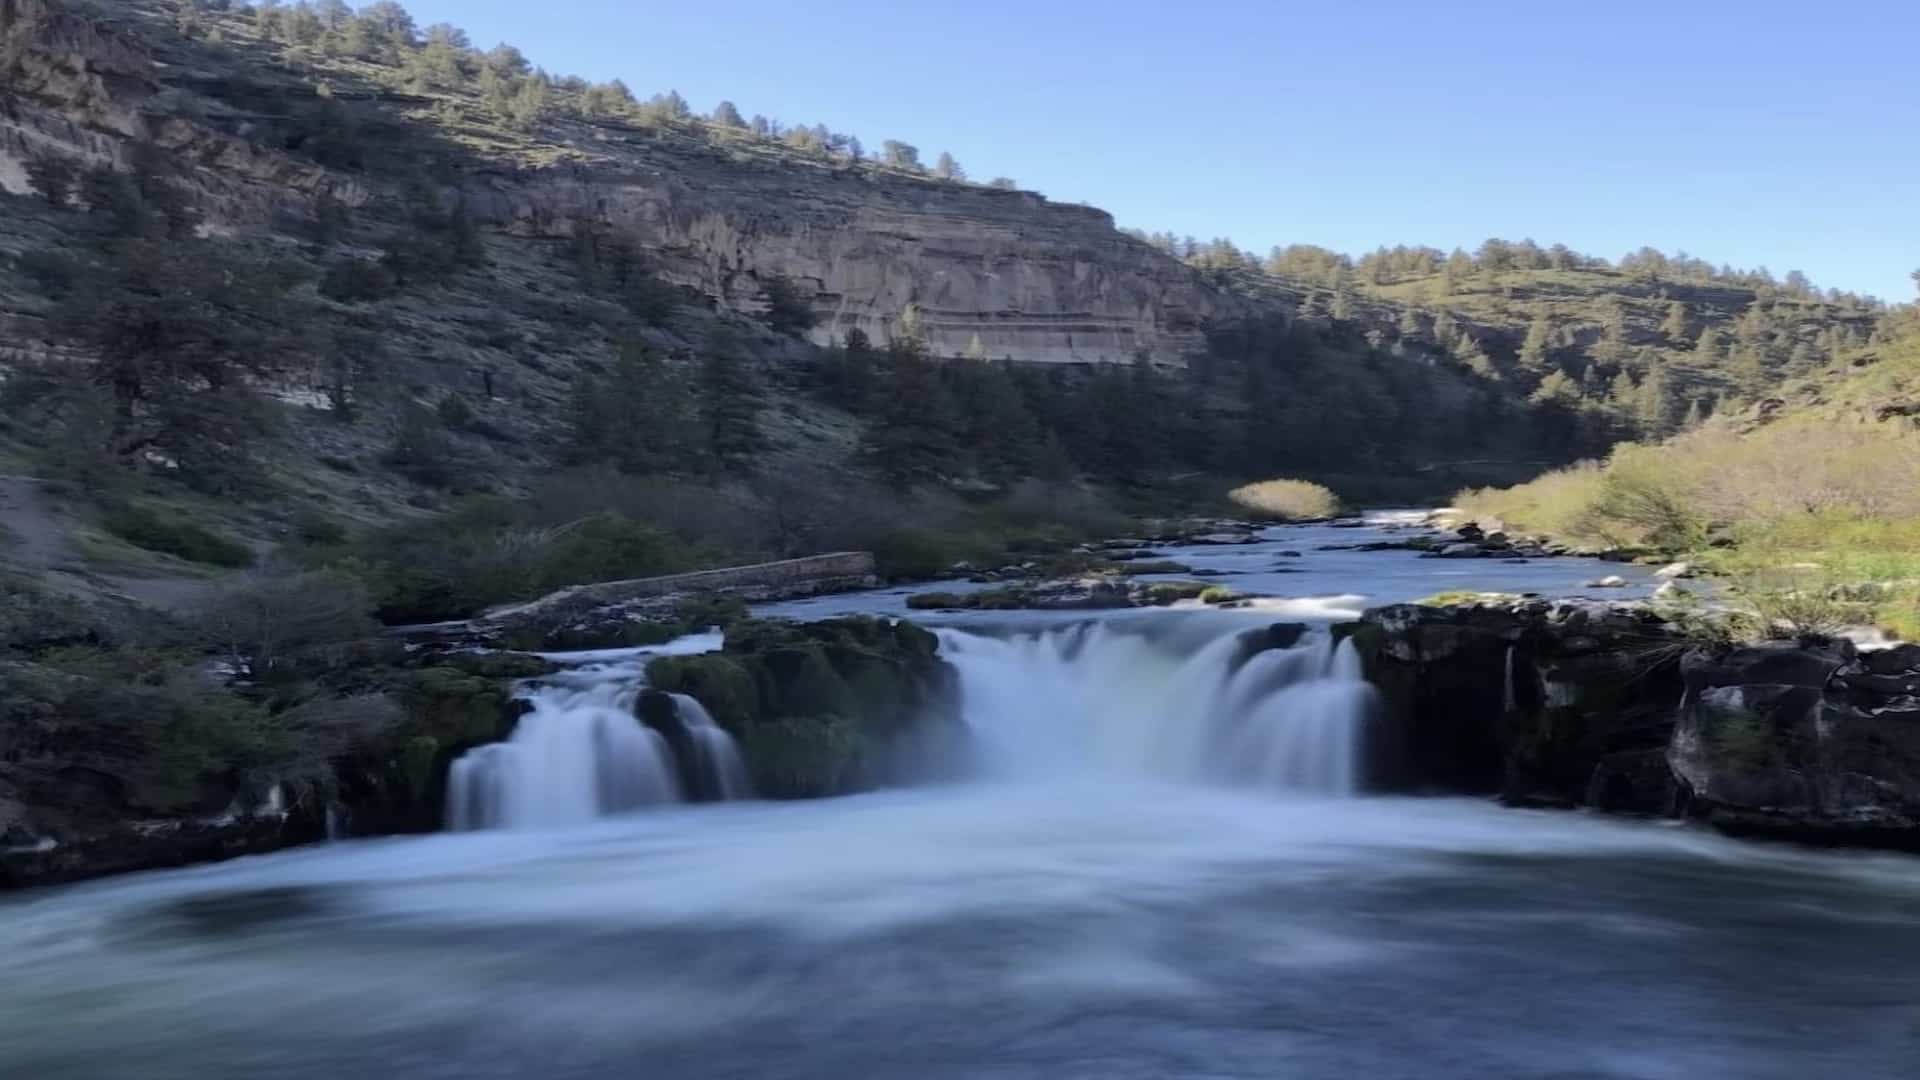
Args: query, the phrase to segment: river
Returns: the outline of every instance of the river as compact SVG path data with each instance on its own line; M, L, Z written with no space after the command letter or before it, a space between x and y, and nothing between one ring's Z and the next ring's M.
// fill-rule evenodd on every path
M1612 568L1575 560L1452 563L1399 552L1329 552L1318 546L1378 539L1379 530L1278 529L1259 545L1175 552L1182 562L1230 571L1223 584L1287 597L1264 611L951 617L941 631L983 748L981 772L967 780L810 803L650 804L604 816L416 838L360 841L23 895L0 907L0 1075L41 1078L809 1078L1673 1078L1913 1077L1920 1065L1920 860L1741 843L1684 826L1506 809L1478 800L1351 795L1339 751L1365 690L1326 641L1310 639L1258 671L1221 666L1222 640L1280 609L1321 615L1461 587L1567 594ZM610 702L589 672L633 672L632 657L600 655L554 691ZM785 605L786 611L895 610L902 592Z

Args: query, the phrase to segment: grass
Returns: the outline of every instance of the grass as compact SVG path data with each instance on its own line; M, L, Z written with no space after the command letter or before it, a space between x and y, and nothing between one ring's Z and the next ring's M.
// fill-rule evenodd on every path
M1579 544L1648 548L1697 563L1727 582L1729 595L1747 607L1756 635L1793 637L1870 623L1905 639L1920 636L1920 434L1902 424L1862 424L1802 414L1746 432L1720 427L1703 429L1659 446L1623 446L1607 461L1555 471L1517 488L1461 492L1455 504L1472 516Z
M1514 594L1460 590L1444 591L1414 602L1420 606L1435 607L1465 607L1486 605L1518 600L1518 596Z
M110 534L143 549L173 556L191 562L227 568L241 568L253 564L253 553L247 545L208 527L134 503L125 503L109 508L102 516L101 525Z

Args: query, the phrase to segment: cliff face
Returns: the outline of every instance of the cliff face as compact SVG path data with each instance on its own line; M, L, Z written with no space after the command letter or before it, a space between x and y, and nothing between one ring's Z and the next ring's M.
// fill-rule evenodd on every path
M1160 364L1178 364L1201 343L1199 328L1207 320L1238 310L1236 302L1204 285L1189 268L1116 230L1109 215L1095 209L1050 203L1036 194L887 177L813 164L726 163L657 144L622 160L614 156L572 169L522 173L496 183L482 207L517 230L537 233L595 215L649 245L667 279L693 287L725 307L751 311L762 303L768 278L786 276L811 300L819 321L811 336L824 345L857 328L877 343L892 339L908 306L917 307L925 336L935 355L978 354L1027 362L1128 363L1143 355Z
M895 337L904 311L917 308L924 337L937 356L977 355L1028 362L1180 364L1200 343L1203 322L1240 311L1242 302L1212 287L1182 263L1115 230L1109 214L1087 207L1052 203L1034 193L950 183L610 122L563 118L545 124L533 135L463 145L462 187L475 214L493 227L534 241L564 237L576 220L598 221L640 242L662 278L698 291L721 308L752 313L764 307L769 279L792 280L820 318L811 336L824 345L857 328L878 344ZM168 98L278 79L310 95L312 83L276 69L222 70L216 62L154 51L170 30L137 2L120 18L80 17L47 0L0 0L0 85L12 108L0 124L0 184L17 193L27 189L23 165L33 155L52 152L94 161L122 156L127 137L148 137L189 165L211 227L254 229L324 189L351 206L376 198L379 185L358 175L328 172L247 139L251 119L223 106L212 123L176 112ZM421 140L449 141L450 132L418 99L372 90Z

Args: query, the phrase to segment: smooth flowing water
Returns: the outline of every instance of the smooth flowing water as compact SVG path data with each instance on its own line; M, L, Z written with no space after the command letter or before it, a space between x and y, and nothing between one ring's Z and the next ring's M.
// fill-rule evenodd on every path
M529 707L507 741L476 748L452 763L448 779L447 824L454 832L493 828L550 828L575 826L640 808L688 801L690 794L730 799L749 797L752 790L734 740L692 697L673 695L677 716L687 732L691 761L680 763L665 735L636 722L635 704L645 685L645 662L658 655L698 653L720 648L720 634L698 634L663 647L549 655L569 666L525 685L520 694ZM683 763L698 791L689 793L681 780Z
M636 745L595 746L596 710L630 708L637 654L588 656L536 698L496 806L529 775L543 791L524 827L356 842L14 897L0 907L0 1076L40 1080L371 1077L731 1080L1265 1078L1909 1078L1920 1061L1920 860L1742 844L1685 827L1503 809L1477 800L1375 798L1352 793L1371 703L1350 656L1313 631L1292 648L1250 652L1243 635L1272 614L1161 611L1144 615L958 619L940 630L980 752L974 780L809 803L604 801L605 764L664 784ZM1363 584L1333 570L1328 589ZM707 729L679 703L689 733Z

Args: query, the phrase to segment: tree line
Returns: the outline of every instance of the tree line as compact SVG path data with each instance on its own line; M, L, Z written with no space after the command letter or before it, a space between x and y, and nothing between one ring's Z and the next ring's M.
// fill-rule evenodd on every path
M263 0L252 6L234 5L225 0L180 0L179 27L184 34L219 43L227 32L211 17L230 12L245 17L255 35L285 47L288 60L312 62L325 58L358 61L379 66L390 81L413 92L460 91L475 93L492 113L512 127L527 129L561 114L584 120L638 123L714 139L751 139L801 156L914 174L950 183L973 183L967 170L947 151L926 162L918 145L890 138L872 150L856 135L832 130L827 124L797 125L759 114L748 117L730 99L719 102L709 113L697 113L680 93L670 89L643 100L620 78L595 83L576 76L554 74L534 65L519 48L505 42L483 51L465 31L447 22L420 27L405 7L390 0L379 0L356 9L342 0ZM995 176L984 186L1012 190L1019 186L1009 177Z

